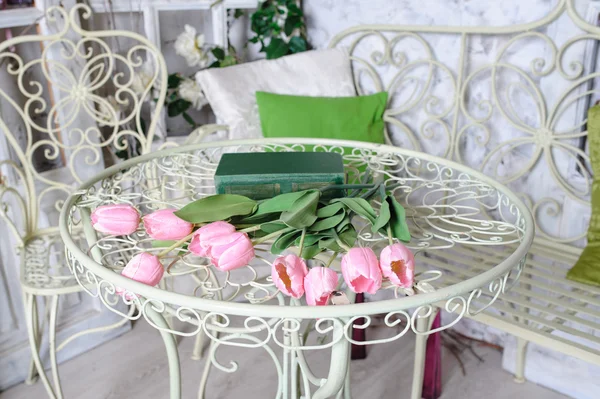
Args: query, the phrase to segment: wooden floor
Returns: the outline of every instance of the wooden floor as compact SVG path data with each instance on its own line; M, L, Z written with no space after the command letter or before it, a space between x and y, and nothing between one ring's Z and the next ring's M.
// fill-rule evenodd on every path
M138 322L131 332L64 364L60 368L65 398L106 399L129 398L168 399L168 372L165 354L159 334L144 322ZM457 359L445 351L443 361L443 394L441 399L514 399L518 398L539 399L563 399L567 397L531 383L515 384L511 375L501 369L501 353L488 347L476 347L476 352L484 359L483 363L471 354L465 352L462 357L467 375L463 375ZM354 398L383 399L401 399L409 397L413 354L414 336L408 335L394 343L371 346L366 360L353 361L352 389ZM227 364L232 360L239 361L239 370L233 375L212 369L206 398L225 399L233 398L258 399L274 398L274 382L276 376L273 365L263 351L225 348L217 355L222 364ZM190 360L194 339L186 338L181 340L179 346L181 357L184 399L197 398L198 381L205 362ZM1 393L0 399L42 399L47 396L40 382L32 386L21 384ZM323 375L329 366L323 354L310 352L309 361L318 375ZM373 335L377 331L367 331Z

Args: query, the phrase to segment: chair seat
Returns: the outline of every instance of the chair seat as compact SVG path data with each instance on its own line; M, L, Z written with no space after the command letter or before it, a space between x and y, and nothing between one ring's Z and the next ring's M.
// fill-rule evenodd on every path
M29 239L22 250L21 263L21 283L24 291L31 294L40 295L51 295L62 294L81 291L82 289L68 267L65 260L64 247L62 240L58 231L37 235Z
M566 273L576 262L581 250L570 246L535 240L518 283L505 294L501 294L492 306L473 318L521 337L600 365L600 288L572 281L566 279ZM468 247L447 249L443 256L447 261L435 259L435 255L420 258L431 267L443 271L443 276L435 286L441 287L472 277L498 264L506 255L499 251L487 246ZM491 300L485 289L482 296L473 300L474 309L480 309ZM504 251L512 251L509 247Z

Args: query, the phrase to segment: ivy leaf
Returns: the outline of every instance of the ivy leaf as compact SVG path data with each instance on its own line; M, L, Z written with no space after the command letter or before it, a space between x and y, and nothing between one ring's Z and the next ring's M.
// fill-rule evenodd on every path
M295 15L289 15L286 19L284 26L284 33L288 36L290 36L293 32L296 27L298 27L298 24L301 23L301 19L299 16Z
M192 104L191 102L185 100L180 98L172 102L168 105L168 116L170 117L174 117L179 115L188 110Z
M203 223L229 219L234 216L243 215L247 215L255 211L257 203L253 200L244 196L231 194L219 194L206 197L193 202L187 205L174 214L182 219L191 223Z
M295 200L290 209L281 213L281 221L292 228L301 229L310 226L318 219L316 214L320 193L315 190L306 190L299 198Z
M288 44L284 40L280 38L275 37L271 39L269 45L265 49L267 59L274 59L279 58L287 54L289 49Z
M220 67L225 67L238 64L237 63L237 59L232 55L227 55L220 63Z
M234 19L237 19L241 17L245 14L243 10L239 9L235 9L234 14Z
M168 77L168 88L170 89L174 89L178 87L183 78L182 76L176 73L172 74L171 73Z
M215 61L209 65L208 68L216 68L220 67L220 61Z
M271 247L271 253L275 255L281 254L285 250L291 246L299 235L301 235L301 232L296 230L283 234L277 238Z
M289 50L293 53L297 53L301 52L306 51L307 47L307 44L305 39L299 36L295 36L290 39L289 44Z
M193 127L196 127L197 125L195 121L193 119L187 112L183 112L182 117L183 115L184 120Z
M211 52L215 57L217 60L221 61L225 59L226 55L224 49L223 49L219 47L216 47L212 49Z
M365 199L359 198L340 198L332 201L333 203L337 202L341 202L348 208L352 211L361 216L367 219L372 224L374 224L377 217L376 213L372 207Z
M386 201L389 205L391 215L390 218L390 227L392 232L392 236L404 242L410 242L411 238L408 226L406 222L406 218L405 211L404 207L392 196L387 196Z
M390 220L391 216L390 210L390 206L388 202L386 196L386 200L382 202L379 212L379 214L375 222L372 226L372 232L375 233L386 226Z

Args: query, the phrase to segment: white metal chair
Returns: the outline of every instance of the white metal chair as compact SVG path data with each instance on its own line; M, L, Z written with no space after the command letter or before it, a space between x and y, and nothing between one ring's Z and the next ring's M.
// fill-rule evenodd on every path
M120 151L131 156L150 151L166 92L167 73L164 58L151 42L137 34L125 31L88 31L78 22L91 18L90 8L80 3L68 12L62 7L51 7L40 24L40 35L22 36L0 43L0 67L15 78L19 97L0 87L0 97L4 104L0 126L10 159L0 160L2 181L0 187L0 214L16 237L21 260L21 283L32 355L28 382L32 382L37 372L51 398L63 398L57 367L56 353L72 340L87 333L118 327L130 320L123 317L115 324L79 332L57 345L56 340L57 309L60 295L76 292L82 289L62 260L63 246L58 234L57 215L64 199L83 181L105 167L113 154ZM53 383L46 376L40 354L40 346L43 323L38 317L38 296L45 299L49 346ZM19 55L20 46L39 42L42 55L32 61ZM114 51L110 41L120 39L120 45L129 45L128 51ZM156 99L157 107L151 107L146 101L149 97ZM58 166L50 170L43 170L43 164ZM10 51L16 45L17 52Z

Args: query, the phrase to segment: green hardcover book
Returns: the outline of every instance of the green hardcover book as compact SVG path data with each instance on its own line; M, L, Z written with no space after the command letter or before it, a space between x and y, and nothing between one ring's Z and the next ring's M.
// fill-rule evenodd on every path
M322 187L334 184L344 184L345 180L344 166L341 155L336 153L314 152L268 152L264 153L240 153L224 154L219 163L214 178L216 191L220 194L239 194L255 199L261 199L270 198L280 194ZM344 196L343 190L328 190L324 192L324 197Z

